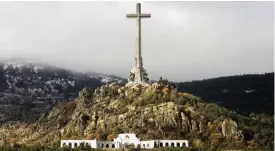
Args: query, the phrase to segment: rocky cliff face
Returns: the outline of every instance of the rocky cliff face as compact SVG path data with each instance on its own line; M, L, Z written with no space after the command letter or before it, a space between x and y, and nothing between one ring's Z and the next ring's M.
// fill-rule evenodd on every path
M250 120L226 109L214 104L208 104L199 98L186 93L182 93L173 88L169 88L155 83L151 85L133 85L119 86L114 84L104 85L94 91L85 88L79 93L79 97L73 101L65 103L59 104L49 112L43 114L37 122L32 124L13 123L3 125L0 129L0 135L6 137L0 138L4 142L14 137L18 143L32 145L30 144L50 145L52 146L61 139L90 139L94 138L101 139L109 139L109 136L114 136L119 133L126 132L131 132L135 133L142 139L188 139L193 145L198 147L206 144L230 146L229 144L237 146L245 146L246 139L244 135L243 129L249 126L239 121L249 121ZM255 138L248 138L252 140Z

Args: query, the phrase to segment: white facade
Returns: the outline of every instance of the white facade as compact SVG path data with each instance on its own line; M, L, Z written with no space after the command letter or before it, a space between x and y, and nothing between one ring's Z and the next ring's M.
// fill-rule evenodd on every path
M61 147L68 146L68 147L73 148L77 147L81 145L89 146L92 148L123 148L127 145L132 145L136 148L139 148L137 147L148 149L162 147L189 147L189 145L188 140L154 140L140 141L140 139L136 137L136 135L132 133L133 134L129 134L127 133L125 134L119 134L117 138L114 139L114 141L107 141L87 140L61 140Z

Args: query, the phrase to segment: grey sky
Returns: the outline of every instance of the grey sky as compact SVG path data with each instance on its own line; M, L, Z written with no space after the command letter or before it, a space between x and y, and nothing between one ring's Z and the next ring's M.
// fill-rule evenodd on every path
M142 19L142 52L144 65L151 79L157 79L162 76L175 81L184 81L247 73L261 73L274 71L273 67L274 57L274 2L142 2L142 13L152 13L152 19ZM35 58L40 61L71 69L76 69L80 71L92 71L112 74L126 77L134 65L135 45L135 19L126 19L126 13L135 13L136 2L5 2L1 1L0 6L0 58L19 57Z

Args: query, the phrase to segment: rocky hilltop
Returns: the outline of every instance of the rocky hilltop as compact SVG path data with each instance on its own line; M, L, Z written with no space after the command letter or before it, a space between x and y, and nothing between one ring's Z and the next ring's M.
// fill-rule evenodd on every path
M73 101L60 103L50 111L43 114L37 122L31 124L17 123L6 123L0 127L1 145L13 143L31 145L58 146L61 139L87 139L112 140L118 133L127 132L132 132L142 139L188 139L192 147L206 149L212 148L235 149L242 149L246 148L268 150L273 148L273 117L264 115L252 115L249 117L242 116L236 113L212 103L207 103L199 98L190 94L182 92L178 92L174 85L168 82L158 82L158 83L143 85L127 85L107 84L100 87L93 91L88 88L84 88L79 94L78 98Z

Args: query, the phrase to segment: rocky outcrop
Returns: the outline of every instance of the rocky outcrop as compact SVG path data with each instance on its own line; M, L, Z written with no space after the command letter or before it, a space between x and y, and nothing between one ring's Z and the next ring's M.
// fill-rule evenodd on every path
M238 126L237 123L231 119L225 119L222 123L222 133L224 137L231 136L238 133L238 128L237 130Z
M221 125L222 129L222 133L224 137L228 138L232 138L236 141L239 141L244 139L244 137L241 130L238 129L238 126L236 122L231 119L225 119L222 123Z

